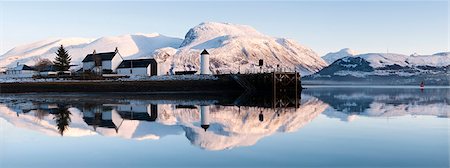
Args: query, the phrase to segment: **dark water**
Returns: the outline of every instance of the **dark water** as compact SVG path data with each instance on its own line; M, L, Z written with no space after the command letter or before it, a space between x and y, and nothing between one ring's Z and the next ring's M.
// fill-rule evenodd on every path
M0 95L0 167L182 167L210 167L214 165L222 167L362 167L449 167L449 137L450 89L442 88L419 89L398 87L396 88L310 88L305 90L297 97L279 97L275 99L249 95L224 97L208 95L176 95L84 94L36 94Z

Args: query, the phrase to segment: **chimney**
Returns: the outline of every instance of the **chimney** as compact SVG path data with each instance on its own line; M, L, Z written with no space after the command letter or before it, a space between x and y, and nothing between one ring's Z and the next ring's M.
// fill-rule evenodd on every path
M95 55L96 54L96 50L94 49L92 54Z
M118 53L118 47L115 48L115 53Z

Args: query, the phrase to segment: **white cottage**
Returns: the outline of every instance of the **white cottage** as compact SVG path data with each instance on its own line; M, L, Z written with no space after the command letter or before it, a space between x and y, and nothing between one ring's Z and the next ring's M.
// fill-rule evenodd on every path
M157 75L157 69L158 71L157 62L153 59L138 59L134 60L125 60L118 66L117 71L118 74L130 76L152 76Z
M89 107L83 107L83 119L85 122L87 124L94 127L95 130L97 127L106 128L114 128L117 132L120 126L120 125L123 120L117 112L114 106L109 106L97 105L99 106Z
M92 54L88 54L82 61L83 65L83 71L89 71L97 73L107 73L108 71L112 72L116 72L117 67L118 67L123 60L122 56L119 54L117 47L114 52L98 53L96 53L95 49Z
M32 68L28 66L23 64L21 65L18 64L16 67L7 69L5 73L7 75L13 77L31 77L36 74L36 71Z

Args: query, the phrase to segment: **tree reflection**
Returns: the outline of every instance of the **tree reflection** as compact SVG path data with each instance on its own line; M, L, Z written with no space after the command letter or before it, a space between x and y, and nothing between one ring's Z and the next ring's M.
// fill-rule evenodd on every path
M54 113L54 117L57 127L58 130L61 135L62 137L64 133L69 127L70 122L71 124L71 113L68 109L68 107L62 105L58 105L58 108L55 114Z

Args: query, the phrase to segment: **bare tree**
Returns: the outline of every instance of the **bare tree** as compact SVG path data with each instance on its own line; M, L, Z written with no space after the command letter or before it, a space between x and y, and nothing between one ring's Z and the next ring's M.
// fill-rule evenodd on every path
M51 60L50 60L46 58L39 58L38 59L37 58L35 62L35 66L34 66L36 71L40 72L44 70L45 68L46 67L54 64L53 63Z

